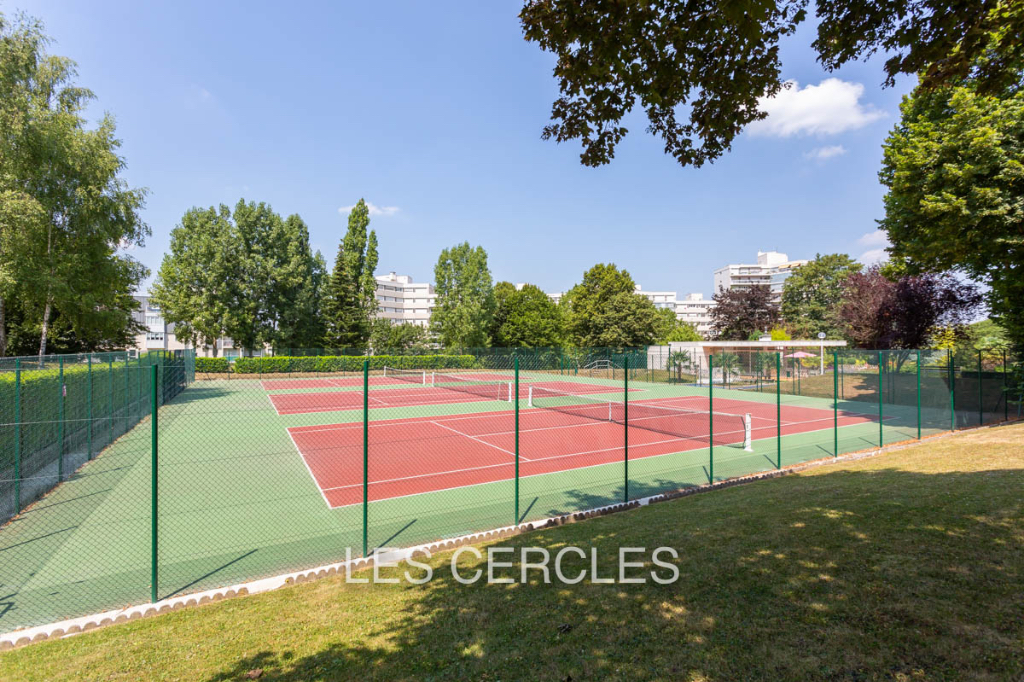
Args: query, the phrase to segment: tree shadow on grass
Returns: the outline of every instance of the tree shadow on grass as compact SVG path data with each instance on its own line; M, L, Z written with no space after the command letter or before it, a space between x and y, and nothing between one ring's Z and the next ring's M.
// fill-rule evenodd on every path
M926 474L891 469L879 471L837 471L817 476L787 477L692 497L512 538L497 544L517 549L528 545L556 551L566 544L597 550L600 576L614 575L619 547L673 547L680 578L671 584L544 583L535 571L529 583L516 585L458 584L443 561L428 585L371 586L369 590L393 590L400 606L367 620L348 614L361 598L337 580L308 585L326 596L318 610L285 614L328 643L304 651L299 637L280 650L268 649L228 663L208 680L238 680L258 669L260 680L407 679L961 679L975 677L1016 680L1024 669L1018 645L1024 630L1024 600L1018 587L1024 578L1024 503L1019 493L1024 480L1021 470ZM563 567L568 576L590 568L589 560L568 558ZM464 575L483 565L464 552L460 566ZM608 498L580 493L580 504L591 504ZM649 575L649 554L647 567L629 575Z

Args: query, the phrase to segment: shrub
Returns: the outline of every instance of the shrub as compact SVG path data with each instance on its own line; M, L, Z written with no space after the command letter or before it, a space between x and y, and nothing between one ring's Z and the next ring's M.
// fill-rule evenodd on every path
M227 358L219 357L197 357L195 360L195 371L203 373L228 373L230 365Z
M369 360L370 370L382 370L385 366L400 369L461 369L474 367L475 358L470 355L430 355L408 356L377 355L368 357L361 356L280 356L257 358L239 358L234 361L233 372L237 374L310 373L355 372L361 371L365 360Z

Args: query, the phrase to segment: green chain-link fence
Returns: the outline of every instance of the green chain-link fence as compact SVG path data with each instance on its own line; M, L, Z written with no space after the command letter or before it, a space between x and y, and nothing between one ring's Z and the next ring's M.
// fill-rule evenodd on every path
M521 523L970 426L1020 417L1020 394L1013 381L1014 360L991 354L955 356L945 351L838 351L810 354L738 347L670 354L650 349L472 349L416 355L343 355L319 351L216 362L187 353L130 356L123 353L5 360L0 373L0 499L7 522L0 530L0 631L231 584L360 556L382 547L406 546Z

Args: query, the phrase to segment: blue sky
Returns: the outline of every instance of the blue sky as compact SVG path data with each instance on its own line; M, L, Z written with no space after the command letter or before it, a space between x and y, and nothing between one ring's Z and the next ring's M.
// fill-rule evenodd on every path
M723 264L753 261L757 250L782 250L797 259L837 251L872 259L883 244L874 221L882 216L883 189L877 182L882 140L898 118L898 102L913 82L882 90L882 59L876 58L830 74L822 71L809 47L814 27L806 26L783 46L783 75L798 84L768 106L769 120L742 135L727 156L701 169L680 168L645 131L642 113L626 119L630 132L611 165L596 169L580 166L578 146L539 139L558 89L551 73L553 58L522 38L516 2L235 3L39 2L21 0L0 5L6 15L20 9L43 20L54 42L50 50L78 61L80 82L98 95L91 117L107 111L116 116L129 184L150 189L144 216L154 235L134 255L155 271L183 212L193 206L232 205L240 198L269 202L280 214L299 213L310 227L313 242L331 264L347 221L343 209L363 197L374 206L371 225L381 239L379 274L393 270L429 281L440 249L465 240L486 247L495 281L533 282L549 292L569 288L595 262L612 262L629 270L644 289L712 293L712 271Z

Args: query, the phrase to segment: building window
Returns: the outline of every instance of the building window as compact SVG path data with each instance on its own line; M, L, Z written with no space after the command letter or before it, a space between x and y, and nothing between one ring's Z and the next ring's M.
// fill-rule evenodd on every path
M152 341L164 341L164 332L149 332L146 336L147 340Z

